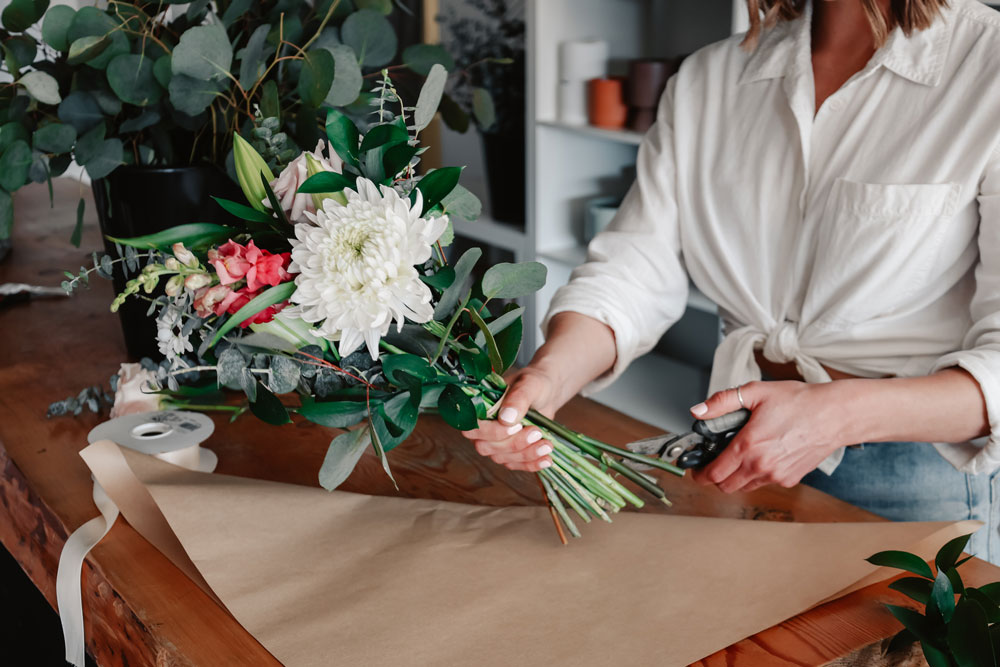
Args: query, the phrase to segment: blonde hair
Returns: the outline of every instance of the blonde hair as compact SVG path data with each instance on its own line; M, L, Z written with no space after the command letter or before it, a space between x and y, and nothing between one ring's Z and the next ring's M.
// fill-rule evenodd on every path
M894 27L900 26L906 35L928 28L942 9L948 6L948 0L891 0L888 18L884 15L877 0L860 0L864 6L877 46L883 45ZM780 21L795 19L801 15L806 5L806 0L746 0L750 16L750 27L743 42L746 48L751 49L756 46L763 28L771 27Z

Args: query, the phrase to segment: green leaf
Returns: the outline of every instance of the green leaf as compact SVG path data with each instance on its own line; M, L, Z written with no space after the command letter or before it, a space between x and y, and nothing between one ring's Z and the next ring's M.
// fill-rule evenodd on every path
M60 123L50 123L41 127L32 134L32 143L35 148L44 152L53 153L66 153L71 150L75 142L77 134L75 129L71 125Z
M348 105L356 101L363 87L363 79L361 70L354 51L348 45L339 44L324 47L333 55L335 61L333 82L324 102L328 106L340 107Z
M442 390L438 403L438 409L441 416L449 425L458 430L464 431L478 428L478 419L475 406L471 398L457 385L450 384Z
M935 642L936 638L935 628L930 619L911 609L892 605L886 605L887 609L902 623L904 627L908 630L921 641Z
M181 242L190 249L197 249L207 247L216 243L227 240L238 232L233 228L211 223L190 223L169 228L153 234L129 238L108 237L111 241L126 246L144 249L157 249L167 252L174 243Z
M446 167L433 170L420 179L416 188L423 195L423 205L422 214L424 215L442 201L456 186L457 186L463 167Z
M111 36L104 36L88 35L73 41L69 48L68 63L71 65L76 65L84 63L102 54L111 44Z
M482 130L488 130L492 128L496 121L496 114L494 102L492 96L489 91L484 88L476 87L473 90L472 104L473 112L477 123Z
M211 340L210 347L215 345L221 338L238 325L267 308L288 299L295 292L295 282L287 282L269 288L258 295L234 314L220 327Z
M928 613L932 607L938 611L946 624L950 621L955 610L955 594L950 580L945 571L939 570L932 587L930 602L928 604Z
M240 389L243 375L248 366L246 358L237 347L233 346L223 351L218 357L216 366L217 385L235 390Z
M383 158L383 165L386 178L393 179L406 168L421 149L417 146L412 146L406 143L402 143L393 146L385 151Z
M956 606L952 620L947 627L947 643L956 662L960 667L995 667L995 658L989 632L988 622L986 613L977 601L964 597Z
M932 644L922 641L921 646L924 656L928 663L929 667L953 667L954 664L947 654Z
M358 9L369 9L380 12L385 15L391 14L393 7L392 0L354 0Z
M0 187L9 192L15 191L27 182L29 168L32 161L32 153L28 143L22 140L16 140L0 156Z
M308 398L297 410L298 414L312 422L326 427L345 428L358 424L366 417L368 410L364 402L352 401L320 402Z
M29 137L28 133L24 126L18 122L8 122L0 126L0 154L16 141L20 140L27 141Z
M309 177L301 184L297 191L299 193L332 193L339 192L345 189L356 189L356 179L336 172L328 172L324 171Z
M888 586L889 588L900 592L918 602L925 605L929 602L934 582L920 577L905 577L892 582Z
M90 93L83 91L75 91L66 96L59 105L57 113L60 120L73 126L76 130L78 135L84 134L95 127L103 121L104 116L96 100Z
M458 304L462 294L465 283L482 254L482 249L474 247L466 251L454 266L455 277L453 282L444 292L435 308L433 316L435 320L442 320L447 317Z
M257 417L266 423L274 425L281 425L289 423L290 419L287 410L278 398L261 382L257 381L257 391L256 400L252 401L249 406L252 413Z
M117 138L103 140L96 152L89 157L84 166L90 178L94 180L103 178L124 162L123 155L123 142Z
M338 487L350 476L367 447L371 444L370 429L365 427L349 431L334 438L329 447L319 472L319 483L325 490L332 491Z
M941 547L935 558L935 565L939 571L945 571L953 568L972 535L971 533L954 538Z
M394 124L389 123L378 125L370 129L363 139L359 151L363 153L382 146L392 146L408 142L409 136L406 129Z
M302 61L302 67L298 78L297 91L302 103L311 108L318 108L324 102L333 82L335 62L333 55L325 49L320 48L309 50Z
M261 182L261 186L264 190L272 210L277 218L272 226L276 231L280 231L288 236L294 235L293 228L281 204L270 185L268 176L262 170L259 174Z
M296 389L301 375L299 363L285 356L275 355L271 359L268 369L270 371L267 384L270 390L277 394L290 393ZM288 342L282 339L278 339L280 346L287 346ZM264 334L251 334L260 336Z
M914 635L905 628L903 629L893 636L888 645L885 652L888 653L893 653L908 647L918 640Z
M238 20L252 8L253 4L253 0L233 0L225 10L221 18L223 25L227 28Z
M160 100L164 92L154 76L154 63L150 57L132 54L124 54L115 57L108 63L106 74L109 85L116 95L124 102L139 106L145 106L156 102Z
M417 424L418 418L419 395L415 396L411 391L404 391L385 402L380 408L386 418L399 430L399 441L402 442L411 433Z
M160 86L165 89L169 89L169 84L172 78L171 61L170 55L163 55L156 59L153 69L153 74Z
M257 27L247 41L247 45L236 54L240 61L239 76L238 75L240 85L243 89L249 91L265 70L267 57L271 48L266 41L271 28L271 24L262 24Z
M443 266L435 274L420 276L421 281L442 292L446 290L449 286L453 284L455 280L455 271L453 267L449 266Z
M172 52L171 69L175 78L179 75L202 81L211 81L224 79L230 71L233 57L233 49L224 27L220 23L188 28L182 35L179 42Z
M442 99L439 109L443 121L448 128L458 133L463 134L468 130L470 123L470 117L458 103L450 95L445 94Z
M870 563L874 565L888 567L905 570L932 580L935 578L928 564L919 557L911 553L900 551L891 550L877 553L866 559Z
M459 359L461 367L466 374L478 382L491 373L491 365L490 360L486 353L480 350L463 349L459 351Z
M977 588L968 588L965 593L969 598L976 601L982 608L986 614L987 618L990 623L996 623L1000 622L1000 607L994 600Z
M547 272L546 266L538 262L526 262L522 263L498 263L488 269L485 273L482 280L482 292L489 299L497 298L506 299L518 298L532 294L542 288L545 284Z
M0 190L0 239L10 239L12 234L13 218L13 201L11 195L5 191Z
M488 323L489 330L495 336L519 320L525 309L524 307L515 307L508 310Z
M57 80L48 73L36 70L26 74L19 79L18 83L23 86L34 99L41 103L55 105L59 104L62 100L59 93Z
M281 119L281 109L277 85L275 81L268 79L261 87L261 101L260 106L262 113L265 118L271 117Z
M353 121L340 111L332 109L328 112L325 128L331 145L340 158L346 163L355 167L359 167L359 132Z
M178 110L191 116L195 116L206 110L220 93L219 85L212 81L202 80L174 72L171 77L168 88L170 103Z
M493 335L489 330L488 326L475 308L470 307L468 311L472 320L480 330L485 339L485 346L488 352L493 372L499 373L503 372L504 362L499 350L495 339Z
M273 215L258 210L240 203L218 197L211 196L224 210L241 219L253 222L262 223L271 223L274 219Z
M128 39L120 29L116 20L106 13L92 6L85 6L78 10L73 17L66 34L66 38L70 45L70 64L75 64L83 62L96 69L104 69L109 61L115 56L124 53L128 53L130 49ZM74 43L89 36L97 40L88 40L88 44L92 47L106 37L107 41L97 52L88 52L86 56L76 61L72 58L75 50L79 57L80 47L74 48Z
M18 76L18 72L21 68L29 66L33 63L37 54L37 44L31 36L27 35L17 35L6 40L3 45L5 56L5 61L10 72L13 76Z
M413 117L413 129L419 131L428 126L436 114L444 92L447 81L447 71L441 64L434 64L430 70L419 94Z
M386 451L379 433L386 429L384 419L379 418L378 411L373 415L369 413L369 427L371 434L373 448L380 459L384 470L398 491L398 485L392 475L386 455Z
M369 9L361 9L347 17L341 26L341 41L353 49L360 65L369 68L377 68L388 64L396 55L398 44L396 34L390 23L383 14Z
M147 109L138 116L123 121L119 127L120 133L127 133L138 132L148 127L155 125L160 122L161 116L159 112L153 109Z
M445 48L440 45L422 44L414 44L404 50L402 59L408 68L423 76L427 76L434 65L439 64L446 70L450 71L455 69L455 61Z
M81 197L78 203L76 213L76 222L70 240L71 244L78 248L80 245L82 236L85 208L85 200Z
M49 4L48 0L11 0L0 16L4 27L11 32L22 32L26 30L42 17Z
M409 388L410 383L404 375L412 376L421 381L430 381L436 377L436 373L426 360L421 357L410 354L392 354L383 356L382 361L383 371L390 382L398 387Z
M497 372L501 373L506 372L516 361L521 345L523 334L523 322L519 316L514 322L507 326L501 331L495 335L498 350L503 360L503 369Z
M997 604L1000 605L1000 582L996 582L977 587L979 591L986 595Z

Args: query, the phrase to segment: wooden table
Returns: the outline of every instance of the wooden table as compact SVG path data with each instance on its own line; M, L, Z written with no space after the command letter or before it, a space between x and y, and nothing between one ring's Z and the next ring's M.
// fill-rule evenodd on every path
M59 555L68 534L96 514L89 471L76 453L86 445L87 432L105 418L90 414L75 418L44 419L47 406L90 385L104 383L126 357L118 321L107 309L113 294L110 283L94 278L93 287L69 299L37 301L0 309L0 539L55 608L55 576ZM87 649L100 665L272 665L278 662L232 618L121 519L88 558L83 572ZM531 475L510 472L478 456L461 437L433 418L425 418L410 440L389 455L400 491L394 490L374 456L366 456L342 488L351 491L497 505L539 504L543 500ZM789 620L704 659L702 666L820 665L891 634L899 627L881 603L903 599L883 585L873 586ZM81 186L68 180L55 182L55 207L50 209L45 186L34 186L17 193L14 252L0 267L0 282L59 285L62 271L88 263L91 250L101 247L92 205L88 205L87 229L80 250L67 243ZM219 420L217 435L206 444L219 455L218 472L313 486L331 434L310 423L271 428L249 417L231 425ZM878 521L877 517L809 488L771 488L729 496L672 476L662 481L677 514L785 521ZM576 398L559 415L572 426L618 445L654 433L656 429L595 403ZM966 579L978 583L1000 579L1000 569L975 560L963 568ZM650 511L668 511L657 503L649 503Z

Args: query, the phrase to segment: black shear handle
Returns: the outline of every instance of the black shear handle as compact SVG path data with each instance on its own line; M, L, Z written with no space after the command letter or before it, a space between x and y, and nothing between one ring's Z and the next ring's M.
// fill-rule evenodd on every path
M749 421L751 414L749 410L744 408L712 419L695 421L692 430L704 438L704 442L680 456L677 462L678 467L686 469L702 467L708 464L718 456L732 440L743 426Z

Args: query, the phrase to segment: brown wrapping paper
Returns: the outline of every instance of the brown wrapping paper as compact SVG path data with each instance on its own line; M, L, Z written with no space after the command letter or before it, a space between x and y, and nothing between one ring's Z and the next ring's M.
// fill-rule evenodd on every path
M227 608L268 650L289 667L312 665L587 665L632 664L685 665L810 608L879 571L862 559L885 548L913 550L929 558L949 538L977 529L977 522L800 524L621 513L612 524L590 523L583 538L564 548L556 542L546 508L489 508L437 501L377 497L185 470L103 441L84 449L84 459L131 524L187 572L191 563ZM146 489L156 505L138 499Z

